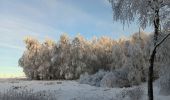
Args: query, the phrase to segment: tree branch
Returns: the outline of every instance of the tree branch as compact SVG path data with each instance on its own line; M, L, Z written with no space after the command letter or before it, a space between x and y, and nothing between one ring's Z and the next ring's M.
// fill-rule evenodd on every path
M170 33L169 33L157 44L156 45L154 48L155 49L165 41L170 35Z

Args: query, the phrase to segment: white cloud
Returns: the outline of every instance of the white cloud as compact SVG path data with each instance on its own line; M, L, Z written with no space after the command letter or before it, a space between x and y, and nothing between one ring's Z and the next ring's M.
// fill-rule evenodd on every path
M24 37L28 35L31 36L35 37L40 40L42 41L45 37L48 37L54 39L58 37L61 32L61 31L58 30L51 27L50 26L38 23L29 21L30 20L19 19L15 17L12 18L8 16L9 17L5 17L1 16L0 19L0 44L1 42L0 46L5 46L11 48L20 48L20 50L23 46L22 42L23 42Z

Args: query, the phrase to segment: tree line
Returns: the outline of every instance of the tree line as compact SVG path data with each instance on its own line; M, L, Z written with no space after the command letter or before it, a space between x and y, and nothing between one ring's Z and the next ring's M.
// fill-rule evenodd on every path
M128 80L133 84L139 84L146 81L147 77L149 62L149 57L155 44L152 42L153 34L147 34L143 32L139 33L134 33L131 37L127 38L121 38L117 41L105 36L98 38L94 38L90 40L85 39L83 36L79 35L72 39L70 39L68 35L65 34L61 35L59 40L57 43L53 40L47 39L42 43L41 43L36 39L32 37L27 37L24 41L26 45L26 49L23 54L19 61L19 66L22 67L25 74L29 79L40 80L63 79L79 79L80 75L86 72L89 74L94 74L100 70L111 71L122 68L128 68ZM168 51L170 48L170 46L167 44L170 43L170 39L168 39L158 48L160 52L156 53L154 72L154 79L159 78L160 68L166 66L170 64L170 54ZM159 38L163 38L166 34L162 34Z

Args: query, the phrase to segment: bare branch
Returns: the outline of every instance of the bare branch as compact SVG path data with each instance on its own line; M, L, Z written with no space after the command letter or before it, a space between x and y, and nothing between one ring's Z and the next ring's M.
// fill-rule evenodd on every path
M170 33L168 33L160 42L156 45L154 49L155 49L165 41L170 35Z

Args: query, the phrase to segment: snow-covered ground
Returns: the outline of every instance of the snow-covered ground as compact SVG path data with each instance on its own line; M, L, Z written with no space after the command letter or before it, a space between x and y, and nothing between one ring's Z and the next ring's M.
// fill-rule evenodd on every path
M85 84L80 84L76 81L31 81L27 80L9 79L0 79L0 92L2 93L8 90L12 89L16 89L17 91L28 90L32 90L33 92L46 91L50 93L55 96L56 100L127 100L127 98L118 98L120 93L126 90L135 88L136 87L128 88L110 88L96 87ZM165 96L159 95L159 89L155 84L154 89L154 96L155 100L170 100L170 96ZM147 100L147 91L146 84L143 84L139 87L142 87L144 91L144 95L142 100Z

